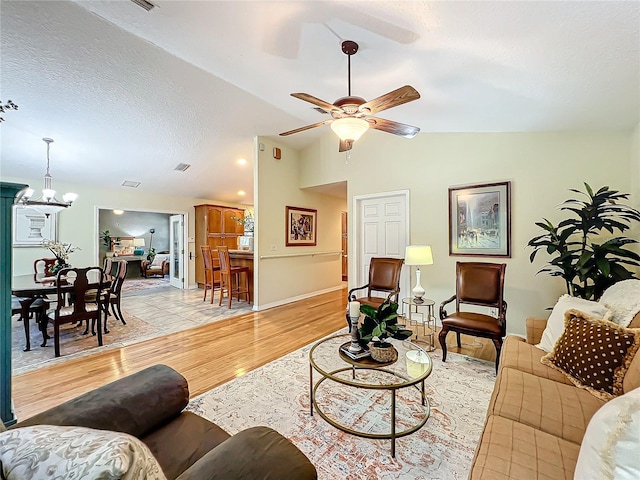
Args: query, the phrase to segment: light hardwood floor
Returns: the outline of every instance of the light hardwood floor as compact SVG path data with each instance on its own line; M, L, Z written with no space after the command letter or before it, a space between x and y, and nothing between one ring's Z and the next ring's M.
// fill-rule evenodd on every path
M13 399L17 416L20 421L90 390L155 364L162 363L178 370L188 381L192 398L334 332L345 326L346 288L261 312L254 312L207 325L84 357L19 375L13 377ZM455 335L451 334L447 343L449 351L461 353L489 360L496 359L493 344L482 339L463 338L463 347L459 350L455 345Z

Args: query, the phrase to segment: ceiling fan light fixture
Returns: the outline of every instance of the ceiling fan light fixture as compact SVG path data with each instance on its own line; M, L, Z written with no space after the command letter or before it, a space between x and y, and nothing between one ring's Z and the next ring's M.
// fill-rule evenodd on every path
M350 140L354 142L358 140L369 128L369 123L364 119L352 117L346 117L344 118L336 119L331 124L332 129L341 140L345 141Z

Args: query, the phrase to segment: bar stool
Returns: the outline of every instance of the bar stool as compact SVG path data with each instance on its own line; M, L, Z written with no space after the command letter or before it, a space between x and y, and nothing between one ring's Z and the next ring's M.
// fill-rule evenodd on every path
M203 301L206 301L207 291L212 290L210 303L213 304L215 294L215 290L220 288L220 283L215 281L215 271L219 271L220 269L212 255L211 248L207 245L202 245L201 249L204 265L204 296Z
M219 306L222 306L222 298L226 290L228 298L228 308L231 308L232 295L235 293L239 302L241 295L245 295L248 302L250 302L249 293L249 285L248 276L250 271L249 267L231 266L229 254L227 246L216 246L220 262L220 299ZM240 274L244 273L244 288L240 288Z

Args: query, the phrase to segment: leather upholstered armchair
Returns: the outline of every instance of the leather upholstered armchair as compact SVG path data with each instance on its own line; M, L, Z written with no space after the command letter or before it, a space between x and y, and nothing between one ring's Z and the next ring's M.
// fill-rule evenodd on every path
M506 333L506 316L507 304L503 298L506 264L475 262L456 262L456 294L446 300L440 305L439 314L442 324L442 329L439 334L439 340L443 353L443 363L446 359L447 352L446 337L450 331L456 332L458 348L461 348L461 334L491 339L496 349L496 371L497 373L503 338ZM495 310L495 316L486 314L466 311L460 311L463 304L483 307ZM455 311L449 315L445 309L446 304L455 301Z

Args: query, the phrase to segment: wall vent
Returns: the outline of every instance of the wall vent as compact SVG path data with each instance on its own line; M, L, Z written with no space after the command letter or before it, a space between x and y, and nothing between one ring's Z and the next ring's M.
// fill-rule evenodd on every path
M178 171L183 172L187 170L191 165L190 164L180 163L174 168L174 171Z
M156 5L146 0L131 0L133 3L148 11L152 10Z
M125 180L121 185L126 187L137 188L141 183L142 182L131 181Z

